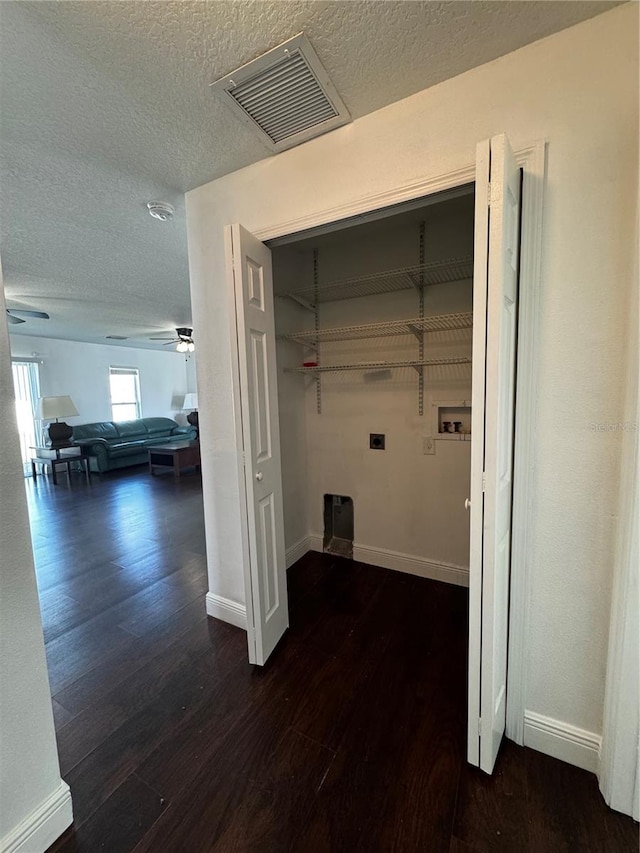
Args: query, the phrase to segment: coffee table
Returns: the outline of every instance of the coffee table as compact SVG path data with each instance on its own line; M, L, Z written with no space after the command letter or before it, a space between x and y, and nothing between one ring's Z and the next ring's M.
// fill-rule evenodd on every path
M163 444L158 444L148 449L149 457L149 470L151 475L155 475L156 469L172 469L177 480L180 476L183 469L191 468L200 469L200 446L198 440L184 442L170 442Z

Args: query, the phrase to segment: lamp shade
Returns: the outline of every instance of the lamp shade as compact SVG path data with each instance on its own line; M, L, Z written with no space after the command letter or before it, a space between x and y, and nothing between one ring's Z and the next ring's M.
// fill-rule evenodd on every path
M77 416L79 414L72 400L69 396L54 396L50 397L40 397L38 401L37 412L37 417L42 420L51 420L61 418Z
M185 410L192 410L197 409L198 405L197 397L197 393L187 393L184 398L182 409Z

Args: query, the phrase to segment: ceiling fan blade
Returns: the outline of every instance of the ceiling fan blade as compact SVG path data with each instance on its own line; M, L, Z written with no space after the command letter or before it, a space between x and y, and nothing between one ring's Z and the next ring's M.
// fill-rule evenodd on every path
M156 341L170 341L177 340L177 339L166 337L168 336L163 336L161 337L150 337L149 340Z
M21 324L26 322L25 320L21 319L10 314L8 310L7 311L7 320L9 324Z
M44 319L50 319L50 315L45 312L32 310L22 309L17 309L11 308L6 311L15 314L20 314L31 317L35 318Z
M171 344L178 343L178 340L177 340L173 339L175 340L170 340L162 344L164 346L173 345Z

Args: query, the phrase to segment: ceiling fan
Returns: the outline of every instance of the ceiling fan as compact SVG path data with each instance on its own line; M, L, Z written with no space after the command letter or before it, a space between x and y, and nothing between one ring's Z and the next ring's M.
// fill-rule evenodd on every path
M193 339L193 329L186 327L179 327L175 329L177 337L169 338L165 336L159 337L150 337L149 340L158 341L167 341L162 345L166 346L177 342L176 350L179 352L193 352L195 349L195 345Z
M26 320L14 315L23 315L26 317L42 319L50 319L49 314L40 311L21 309L6 309L7 318L8 324L21 324L26 322Z

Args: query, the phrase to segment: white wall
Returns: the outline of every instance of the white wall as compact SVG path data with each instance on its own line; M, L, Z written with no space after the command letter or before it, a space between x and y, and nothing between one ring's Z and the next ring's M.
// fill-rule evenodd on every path
M23 853L42 853L72 821L71 802L68 788L60 776L39 606L15 413L13 381L10 366L9 342L5 312L4 288L0 286L0 407L3 419L3 438L0 444L0 826L0 849L17 850L21 839ZM48 808L52 811L48 820L44 819Z
M200 349L199 379L207 533L214 547L209 550L210 590L238 602L244 601L232 395L229 322L224 264L223 225L238 221L254 232L299 218L331 211L344 204L469 166L474 160L477 141L505 131L516 149L545 137L549 144L544 217L543 274L541 301L534 536L528 653L528 708L592 732L601 732L615 526L619 508L620 435L593 432L590 422L618 420L623 412L625 351L621 332L632 282L632 238L636 201L638 101L637 4L627 4L397 103L309 143L260 162L188 193L187 202L192 301Z
M12 357L37 356L43 359L39 367L41 396L70 395L80 415L65 420L71 425L111 420L109 381L109 366L115 366L139 368L142 417L171 417L184 424L185 417L180 408L186 392L195 389L193 370L186 362L184 354L129 347L86 343L14 334L11 338Z
M298 345L279 341L278 352L281 427L286 438L282 443L286 543L289 548L305 534L322 538L324 494L347 495L354 500L355 558L373 561L383 552L397 552L413 559L414 571L428 573L432 563L468 570L469 548L469 519L463 503L470 489L470 442L437 441L435 455L423 455L423 438L433 432L429 400L470 400L472 366L452 365L425 370L425 416L418 415L418 376L413 369L322 374L322 414L317 413L315 380L282 372L284 366L299 366L311 352ZM336 232L321 239L274 249L274 287L282 293L291 277L282 268L285 258L299 272L291 287L312 287L313 247L318 249L319 284L418 264L419 260L419 221L425 220L426 262L473 255L473 195L414 213ZM418 317L418 294L412 289L390 294L324 303L319 306L320 328ZM411 336L325 343L321 345L321 363L412 360L418 358L418 342ZM472 287L470 282L432 286L425 290L425 315L472 310ZM425 358L471 355L470 329L425 335ZM285 299L276 299L276 323L279 334L306 328L314 316ZM387 449L378 452L369 448L369 433L385 433ZM307 531L300 531L301 503L306 502ZM306 429L304 467L300 463L301 429ZM464 581L464 571L452 574ZM404 559L396 567L408 565Z
M600 787L607 803L616 810L640 819L640 515L640 398L638 384L640 373L640 295L636 287L631 295L625 340L629 351L625 413L624 421L614 426L622 432L623 445L620 498L621 510L618 525L619 533L614 566L614 581L605 702L605 726L603 734L599 775ZM635 274L637 282L640 271L638 252L638 240L640 221L640 216L636 221L636 247Z

